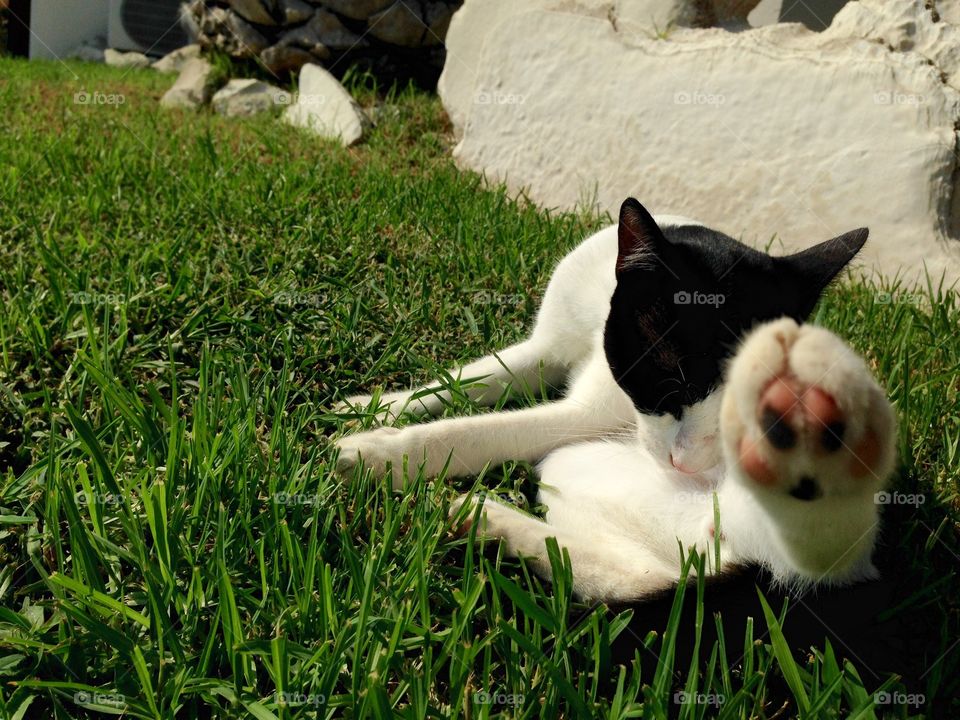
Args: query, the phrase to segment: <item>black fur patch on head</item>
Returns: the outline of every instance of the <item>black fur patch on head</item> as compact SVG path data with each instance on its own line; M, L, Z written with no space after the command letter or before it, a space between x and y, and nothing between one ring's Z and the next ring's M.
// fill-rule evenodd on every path
M621 208L618 234L617 285L613 295L604 338L606 356L615 379L642 413L669 414L679 419L684 409L704 399L721 382L722 370L745 333L758 323L786 316L801 322L806 320L826 286L855 255L867 238L867 229L857 230L793 255L775 258L747 246L722 233L699 226L658 227L648 212L634 198L628 198Z

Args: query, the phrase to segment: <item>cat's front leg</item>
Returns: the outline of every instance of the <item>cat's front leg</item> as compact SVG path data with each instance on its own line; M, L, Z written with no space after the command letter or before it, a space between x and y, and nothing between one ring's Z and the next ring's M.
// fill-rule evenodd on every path
M892 407L861 358L836 336L825 329L784 319L761 326L746 339L730 367L721 413L722 434L728 466L732 472L720 513L737 540L752 536L755 552L780 572L816 582L825 579L843 579L870 572L869 560L879 520L875 494L885 487L895 464L895 420ZM738 489L747 492L736 498Z
M415 476L420 467L427 477L437 476L446 466L451 476L477 475L488 465L514 460L534 463L551 450L574 440L598 435L623 427L623 418L611 414L608 405L589 406L570 398L522 410L490 413L470 417L445 419L398 429L384 428L346 436L335 442L339 450L338 471L348 474L359 462L378 473L391 472L395 487L402 488L404 476Z

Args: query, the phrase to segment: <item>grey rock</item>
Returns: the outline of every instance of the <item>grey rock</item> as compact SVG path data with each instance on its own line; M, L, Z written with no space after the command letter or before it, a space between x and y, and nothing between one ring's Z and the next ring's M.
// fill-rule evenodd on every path
M233 13L228 13L225 24L227 34L224 46L229 54L235 57L254 57L269 45L268 41L262 34L237 15Z
M391 5L396 0L323 0L323 5L337 13L346 17L363 20Z
M180 108L195 109L206 103L210 98L212 90L210 82L212 67L207 61L201 58L188 59L184 64L180 74L173 86L165 93L160 102L162 106L170 108Z
M301 0L279 0L278 8L283 19L283 24L294 24L306 21L311 17L316 8Z
M144 54L137 52L122 52L108 47L104 52L104 60L107 65L115 67L130 68L142 68L149 67L151 63L150 59Z
M314 64L303 65L300 73L296 103L290 106L283 115L284 121L294 126L303 128L320 137L339 140L346 147L358 141L362 136L369 122L361 109L350 95L328 71Z
M200 57L201 52L201 48L199 44L190 44L173 51L169 53L159 60L153 63L152 66L155 70L165 73L177 73L181 71L183 66L188 60Z
M232 10L246 20L257 24L269 26L276 25L276 22L265 4L259 0L229 0L229 4Z
M342 50L364 45L364 41L357 35L346 28L335 14L319 9L307 24L293 29L282 35L278 45L290 45L307 49L322 59L329 57L329 49Z
M317 57L304 49L292 46L274 45L260 52L260 59L269 71L276 74L299 69L309 63L324 59L326 57Z
M411 48L421 47L424 43L428 27L426 19L419 14L417 10L419 3L407 3L402 0L397 0L394 4L368 18L368 31L374 37L385 42Z
M291 100L290 93L267 83L253 79L232 79L222 88L213 95L212 106L217 113L229 117L248 116L267 111L279 105L289 105Z

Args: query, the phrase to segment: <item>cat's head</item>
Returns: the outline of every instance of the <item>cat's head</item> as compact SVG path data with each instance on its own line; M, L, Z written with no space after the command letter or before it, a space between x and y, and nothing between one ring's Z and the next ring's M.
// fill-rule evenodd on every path
M743 336L757 323L785 316L801 322L807 319L826 287L860 250L869 232L863 227L789 256L772 257L716 231L693 225L660 228L643 206L631 197L622 204L619 217L616 285L605 330L605 354L616 381L642 413L657 415L669 414L680 420L691 407L705 401L719 385L726 361L732 356Z

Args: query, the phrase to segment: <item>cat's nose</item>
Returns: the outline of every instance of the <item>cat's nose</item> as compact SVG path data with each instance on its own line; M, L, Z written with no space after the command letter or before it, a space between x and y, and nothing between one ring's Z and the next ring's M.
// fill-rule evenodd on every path
M803 439L808 447L818 447L827 452L837 451L842 445L846 426L843 414L833 396L817 385L805 387L792 377L776 377L763 392L759 406L759 422L768 442L776 448L786 450L794 447Z

